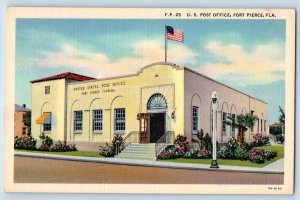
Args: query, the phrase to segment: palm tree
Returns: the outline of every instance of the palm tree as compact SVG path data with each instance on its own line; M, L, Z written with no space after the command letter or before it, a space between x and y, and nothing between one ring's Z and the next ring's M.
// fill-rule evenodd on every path
M280 105L279 108L280 113L279 122L284 125L285 123L285 113L281 107Z
M238 114L235 120L232 116L233 115L229 115L227 118L227 122L226 120L227 125L229 125L234 128L237 128L238 130L238 132L237 139L239 143L244 143L244 134L249 128L251 129L254 127L255 123L256 120L258 119L257 116L248 114L244 115L245 114Z

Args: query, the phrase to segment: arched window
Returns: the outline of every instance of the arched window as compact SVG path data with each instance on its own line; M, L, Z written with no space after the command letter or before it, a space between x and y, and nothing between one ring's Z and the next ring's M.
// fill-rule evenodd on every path
M158 93L156 93L152 95L149 99L147 105L147 109L150 110L166 110L167 108L167 103L165 98L162 94Z

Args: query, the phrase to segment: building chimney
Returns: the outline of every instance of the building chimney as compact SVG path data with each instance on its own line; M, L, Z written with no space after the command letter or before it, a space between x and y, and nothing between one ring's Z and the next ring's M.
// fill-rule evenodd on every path
M23 108L26 108L26 104L23 104Z

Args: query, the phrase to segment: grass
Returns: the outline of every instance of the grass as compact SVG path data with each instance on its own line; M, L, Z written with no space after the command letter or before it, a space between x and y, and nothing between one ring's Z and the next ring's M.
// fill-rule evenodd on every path
M222 159L218 159L218 164L220 165L239 166L250 167L254 167L261 168L275 161L284 157L284 146L263 146L257 148L261 148L277 152L277 157L274 158L270 160L266 160L264 163L260 164L253 163L247 160L247 161L236 160ZM85 151L79 151L59 152L38 151L24 150L16 150L14 151L21 152L40 153L45 154L49 154L64 155L73 156L92 157L100 157L99 152ZM170 162L183 163L204 164L211 164L211 159L197 159L177 158L179 159L160 160L160 162Z
M258 164L250 162L249 160L245 161L238 160L222 159L218 159L218 164L221 165L237 166L250 167L254 167L261 168L275 161L284 157L284 146L261 146L260 148L277 152L277 156L274 158L270 160L265 160L265 162L261 164ZM184 163L203 164L211 164L211 159L196 159L180 158L176 158L178 159L161 160L159 161L168 162Z
M17 152L24 152L35 153L50 154L61 155L74 156L91 157L101 157L99 153L100 152L84 151L76 151L60 152L56 152L42 151L26 150L14 150Z

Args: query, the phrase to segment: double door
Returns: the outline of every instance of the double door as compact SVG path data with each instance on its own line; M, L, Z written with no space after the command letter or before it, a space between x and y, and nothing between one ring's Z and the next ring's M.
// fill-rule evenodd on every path
M166 117L166 113L140 113L140 143L154 143L158 141L165 132L165 125Z

